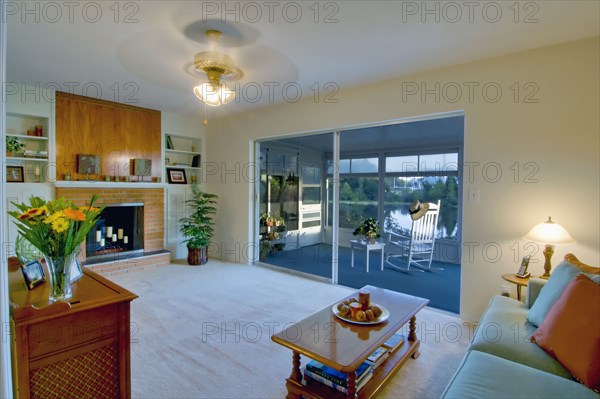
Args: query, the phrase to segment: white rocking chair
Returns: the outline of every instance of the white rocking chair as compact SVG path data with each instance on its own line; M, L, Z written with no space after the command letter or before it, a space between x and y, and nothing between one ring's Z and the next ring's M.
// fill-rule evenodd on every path
M411 236L407 236L387 231L389 238L386 249L386 256L385 263L396 270L405 271L443 270L443 268L432 268L431 265L433 256L435 240L440 208L440 201L438 200L437 204L429 203L429 209L424 216L412 222ZM408 263L406 268L398 266L390 261L391 259L404 258L408 255ZM411 269L411 265L417 267Z

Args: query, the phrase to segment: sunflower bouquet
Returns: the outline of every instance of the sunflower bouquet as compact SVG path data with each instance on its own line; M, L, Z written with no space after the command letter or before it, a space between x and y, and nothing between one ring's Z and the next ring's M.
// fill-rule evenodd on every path
M49 268L52 286L51 298L64 299L70 297L70 285L68 280L70 263L74 254L98 220L101 209L93 206L96 196L91 199L89 206L77 207L71 202L61 198L50 201L46 201L38 197L31 197L28 204L22 204L12 203L19 211L8 212L15 220L18 230L22 237L28 241L44 255Z

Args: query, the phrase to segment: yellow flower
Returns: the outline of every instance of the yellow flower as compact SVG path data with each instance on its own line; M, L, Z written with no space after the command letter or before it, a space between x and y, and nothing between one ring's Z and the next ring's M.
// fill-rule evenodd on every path
M85 213L79 210L72 209L70 208L66 208L63 212L66 217L71 220L78 221L85 221L86 217Z
M52 222L52 229L57 232L61 233L68 229L70 225L70 224L66 219L62 218L58 218Z
M43 207L35 208L30 208L25 212L21 215L19 217L20 220L30 220L40 215L44 214L47 209L44 205Z
M51 224L58 219L63 218L65 218L64 212L63 211L60 211L56 212L47 217L44 221L44 223L49 224Z

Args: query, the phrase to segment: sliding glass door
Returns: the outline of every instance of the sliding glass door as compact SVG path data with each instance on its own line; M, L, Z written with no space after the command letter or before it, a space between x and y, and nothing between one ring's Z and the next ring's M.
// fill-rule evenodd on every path
M368 284L430 298L433 306L458 313L460 278L460 168L464 127L464 116L417 121L260 142L261 178L258 196L260 200L259 238L261 251L260 262L322 277L356 289ZM391 233L409 233L412 227L409 207L414 200L436 203L441 202L433 262L442 273L426 272L420 276L404 274L391 264L406 268L408 258L388 257L395 250L389 239ZM352 235L356 228L369 218L377 220L382 232L377 244L378 250L371 249L367 256L367 247L360 236Z

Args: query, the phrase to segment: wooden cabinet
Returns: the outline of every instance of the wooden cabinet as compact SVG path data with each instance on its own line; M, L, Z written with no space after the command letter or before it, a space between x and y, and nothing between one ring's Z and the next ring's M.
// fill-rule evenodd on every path
M65 172L71 174L71 180L97 180L102 176L108 176L112 178L134 176L131 159L151 159L151 176L146 176L144 181L150 182L152 177L160 177L162 172L161 153L161 111L148 109L61 92L56 92L56 166L57 180L63 180ZM77 155L92 154L100 157L101 170L99 174L79 174L77 166Z
M49 287L47 282L31 290L27 290L16 258L9 258L9 292L11 304L11 331L14 396L20 398L44 398L51 397L74 398L127 398L131 397L130 372L130 302L138 296L84 268L84 276L72 285L73 295L69 302L48 303Z
M201 169L201 139L185 136L165 134L165 177L167 182L170 182L169 177L169 171L175 169L183 169L185 172L187 184L195 182L199 182Z

